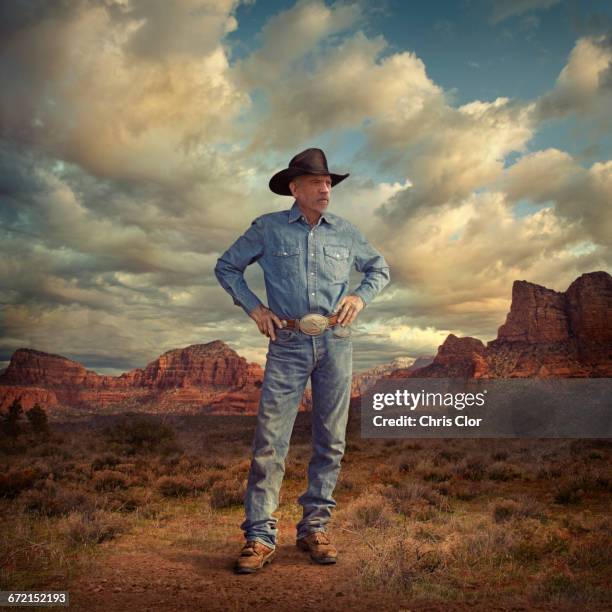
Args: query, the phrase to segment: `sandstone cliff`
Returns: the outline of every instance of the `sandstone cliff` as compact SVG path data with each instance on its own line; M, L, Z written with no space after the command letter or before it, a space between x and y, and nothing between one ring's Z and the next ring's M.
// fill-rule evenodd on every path
M396 371L387 377L464 377L487 378L538 377L612 377L612 278L606 271L584 273L572 283L565 292L559 292L522 280L513 282L511 307L505 322L498 330L497 338L484 345L479 339L468 337L459 338L451 333L439 348L432 364L409 372Z
M22 406L27 409L37 402L46 407L62 409L107 409L111 408L163 410L167 412L201 410L234 413L256 413L263 373L261 366L247 361L224 343L218 340L205 344L198 344L166 352L150 363L143 369L137 368L117 376L100 375L77 362L58 355L31 349L19 349L13 353L10 364L0 376L0 407L5 408L17 397L21 397Z

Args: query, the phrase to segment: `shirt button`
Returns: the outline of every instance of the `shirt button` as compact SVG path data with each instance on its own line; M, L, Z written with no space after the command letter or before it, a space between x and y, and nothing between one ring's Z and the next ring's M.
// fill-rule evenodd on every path
M316 273L312 272L309 274L313 275Z

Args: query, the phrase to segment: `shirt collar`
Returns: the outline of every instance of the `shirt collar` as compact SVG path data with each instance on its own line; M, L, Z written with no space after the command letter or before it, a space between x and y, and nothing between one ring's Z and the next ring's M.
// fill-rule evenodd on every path
M297 200L295 200L293 205L289 211L288 222L291 223L299 219L303 215L298 205ZM324 221L330 224L334 224L333 213L326 212L321 214L320 221L322 222Z

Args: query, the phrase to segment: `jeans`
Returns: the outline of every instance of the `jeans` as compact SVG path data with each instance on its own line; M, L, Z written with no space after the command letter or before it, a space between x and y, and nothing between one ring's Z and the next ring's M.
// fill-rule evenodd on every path
M271 515L278 507L279 493L285 470L285 461L294 424L307 381L311 377L312 397L312 454L308 469L308 488L297 500L303 507L303 517L296 526L298 539L316 531L324 531L336 502L332 496L338 478L345 447L352 378L352 332L350 327L336 326L326 329L320 336L309 336L300 331L285 329L276 329L276 341L269 340L266 365L259 406L257 423L252 449L253 453L244 502L246 518L241 526L247 540L257 540L275 549L277 536L277 519Z

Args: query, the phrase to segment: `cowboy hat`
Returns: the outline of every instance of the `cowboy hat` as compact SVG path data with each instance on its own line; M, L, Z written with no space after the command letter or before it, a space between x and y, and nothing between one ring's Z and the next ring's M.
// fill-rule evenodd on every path
M278 172L270 179L269 184L270 189L275 193L281 195L292 195L289 186L290 181L298 176L306 174L319 175L330 175L333 187L349 176L349 173L345 174L337 174L333 173L328 170L327 161L324 153L321 149L315 148L309 148L299 153L293 157L289 163L289 167Z

